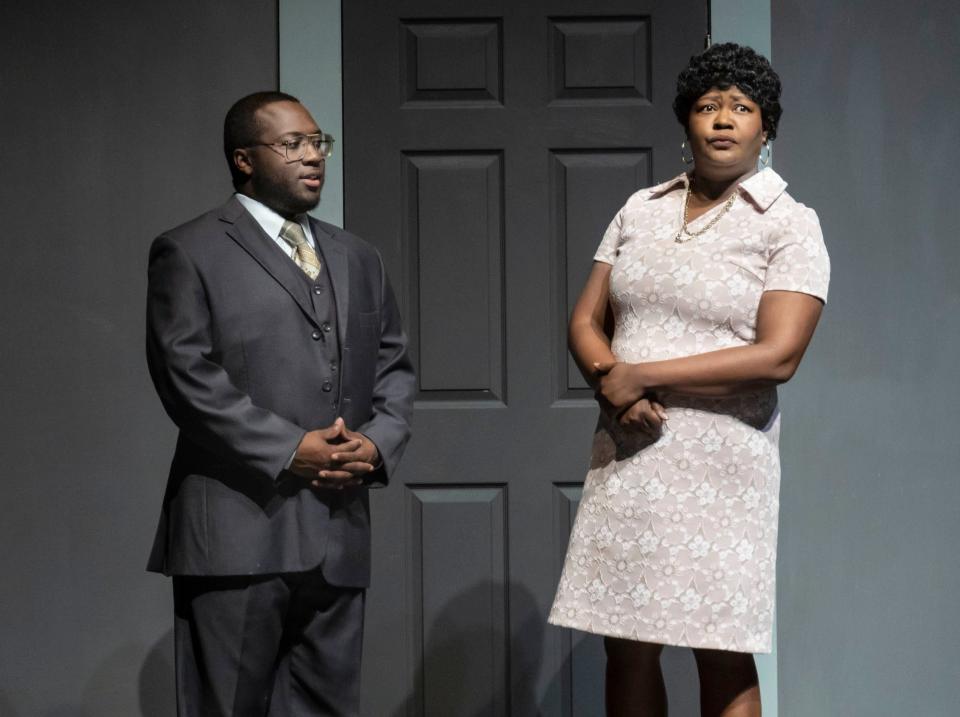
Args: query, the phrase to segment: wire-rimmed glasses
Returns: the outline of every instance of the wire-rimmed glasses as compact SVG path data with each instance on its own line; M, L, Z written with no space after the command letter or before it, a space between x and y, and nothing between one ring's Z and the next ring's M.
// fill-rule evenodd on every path
M308 147L312 147L321 159L327 160L332 154L334 140L333 136L323 132L309 134L294 135L277 142L267 143L255 143L248 146L265 146L272 149L285 158L286 163L301 161L306 155Z

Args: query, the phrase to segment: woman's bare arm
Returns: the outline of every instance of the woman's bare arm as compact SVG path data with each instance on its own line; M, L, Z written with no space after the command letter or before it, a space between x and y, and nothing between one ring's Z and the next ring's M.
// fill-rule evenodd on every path
M768 291L762 295L758 311L756 339L752 345L724 349L682 358L637 364L598 362L597 372L602 375L598 387L604 398L619 410L624 410L647 391L661 391L708 397L730 396L785 382L793 376L811 339L822 310L823 303L812 295L788 291Z
M601 363L609 363L617 361L610 350L610 335L609 282L612 266L602 262L594 262L590 275L574 307L568 327L568 344L572 355L586 381L592 388L596 389L599 378L594 364Z
M568 342L570 350L587 383L596 391L600 377L594 365L600 363L614 363L615 359L610 348L610 340L613 330L613 316L609 303L609 279L612 266L601 262L595 262L584 288L573 310L568 329ZM626 410L613 412L610 406L601 400L601 408L615 416L618 412L621 425L636 427L654 435L659 432L666 415L662 406L654 400L638 398Z

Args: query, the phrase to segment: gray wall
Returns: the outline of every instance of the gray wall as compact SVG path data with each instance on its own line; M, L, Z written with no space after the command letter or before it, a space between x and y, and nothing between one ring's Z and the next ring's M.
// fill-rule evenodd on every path
M797 377L784 391L783 475L779 569L779 671L781 717L921 715L935 717L955 714L960 676L960 642L958 546L960 542L960 450L957 438L960 383L956 366L960 345L960 204L955 196L960 106L955 77L960 69L960 18L955 1L788 0L773 5L773 55L784 82L785 115L775 153L777 170L789 181L793 196L818 210L834 265L830 301L809 354Z
M3 229L0 435L3 515L0 526L0 714L4 717L168 717L173 713L171 628L172 614L168 580L143 571L159 507L174 434L150 387L142 354L146 256L152 236L224 200L232 189L220 148L223 115L232 100L249 91L277 86L276 3L263 0L71 3L38 0L2 4L0 58L0 215Z

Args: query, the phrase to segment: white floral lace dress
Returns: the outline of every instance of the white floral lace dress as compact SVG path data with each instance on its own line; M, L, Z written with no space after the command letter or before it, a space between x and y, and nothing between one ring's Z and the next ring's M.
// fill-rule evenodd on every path
M661 394L669 420L659 440L600 422L594 436L591 461L549 622L598 634L665 644L749 652L771 651L780 474L778 439L780 422L776 389L731 398L707 399ZM785 193L786 183L769 168L743 181L731 209L707 233L677 244L686 174L632 195L606 231L594 260L611 264L610 295L616 319L612 350L618 360L635 363L676 358L754 342L758 303L764 290L797 290L826 300L830 269L817 215ZM722 208L718 206L688 225L693 232L707 225Z

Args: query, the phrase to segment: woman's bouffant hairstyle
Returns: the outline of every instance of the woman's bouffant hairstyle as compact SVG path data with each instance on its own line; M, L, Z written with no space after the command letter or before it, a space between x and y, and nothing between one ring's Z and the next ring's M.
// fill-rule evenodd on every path
M690 110L696 100L713 87L723 90L735 85L760 107L763 126L770 141L775 139L782 110L780 103L781 85L780 78L772 68L768 60L751 48L732 43L723 43L712 46L700 54L691 57L689 64L679 75L677 81L677 95L672 106L678 120L687 130Z

